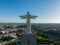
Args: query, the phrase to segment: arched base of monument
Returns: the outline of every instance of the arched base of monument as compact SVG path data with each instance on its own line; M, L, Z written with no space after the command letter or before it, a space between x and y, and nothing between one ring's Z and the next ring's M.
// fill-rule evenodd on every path
M37 45L36 40L35 34L22 34L21 37L21 45Z

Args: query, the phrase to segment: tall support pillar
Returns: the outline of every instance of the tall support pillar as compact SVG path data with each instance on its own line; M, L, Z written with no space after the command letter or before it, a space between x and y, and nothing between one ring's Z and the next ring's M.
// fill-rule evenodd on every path
M30 18L27 17L26 29L26 32L27 34L31 33L31 25Z

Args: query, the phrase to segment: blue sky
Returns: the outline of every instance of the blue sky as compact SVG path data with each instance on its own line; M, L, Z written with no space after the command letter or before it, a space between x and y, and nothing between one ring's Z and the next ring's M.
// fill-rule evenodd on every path
M8 22L6 23L10 22L21 23L26 22L25 18L23 21L21 18L18 17L21 15L25 15L27 12L28 11L33 15L35 15L39 17L33 20L32 21L32 22L39 23L60 23L60 0L0 0L0 22Z

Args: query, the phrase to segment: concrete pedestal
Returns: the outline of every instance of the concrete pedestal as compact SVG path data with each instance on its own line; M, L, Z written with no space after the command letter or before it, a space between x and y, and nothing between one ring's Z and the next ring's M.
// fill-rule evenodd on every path
M22 34L21 37L21 45L36 45L36 41L35 34Z

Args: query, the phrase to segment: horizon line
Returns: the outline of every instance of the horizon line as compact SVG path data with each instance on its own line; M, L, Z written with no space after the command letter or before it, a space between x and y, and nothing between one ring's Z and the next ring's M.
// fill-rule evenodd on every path
M0 22L1 23L23 23L21 22ZM54 24L54 23L45 23L48 24ZM56 23L55 24L59 24L60 23ZM42 23L40 24L45 24L43 23Z

